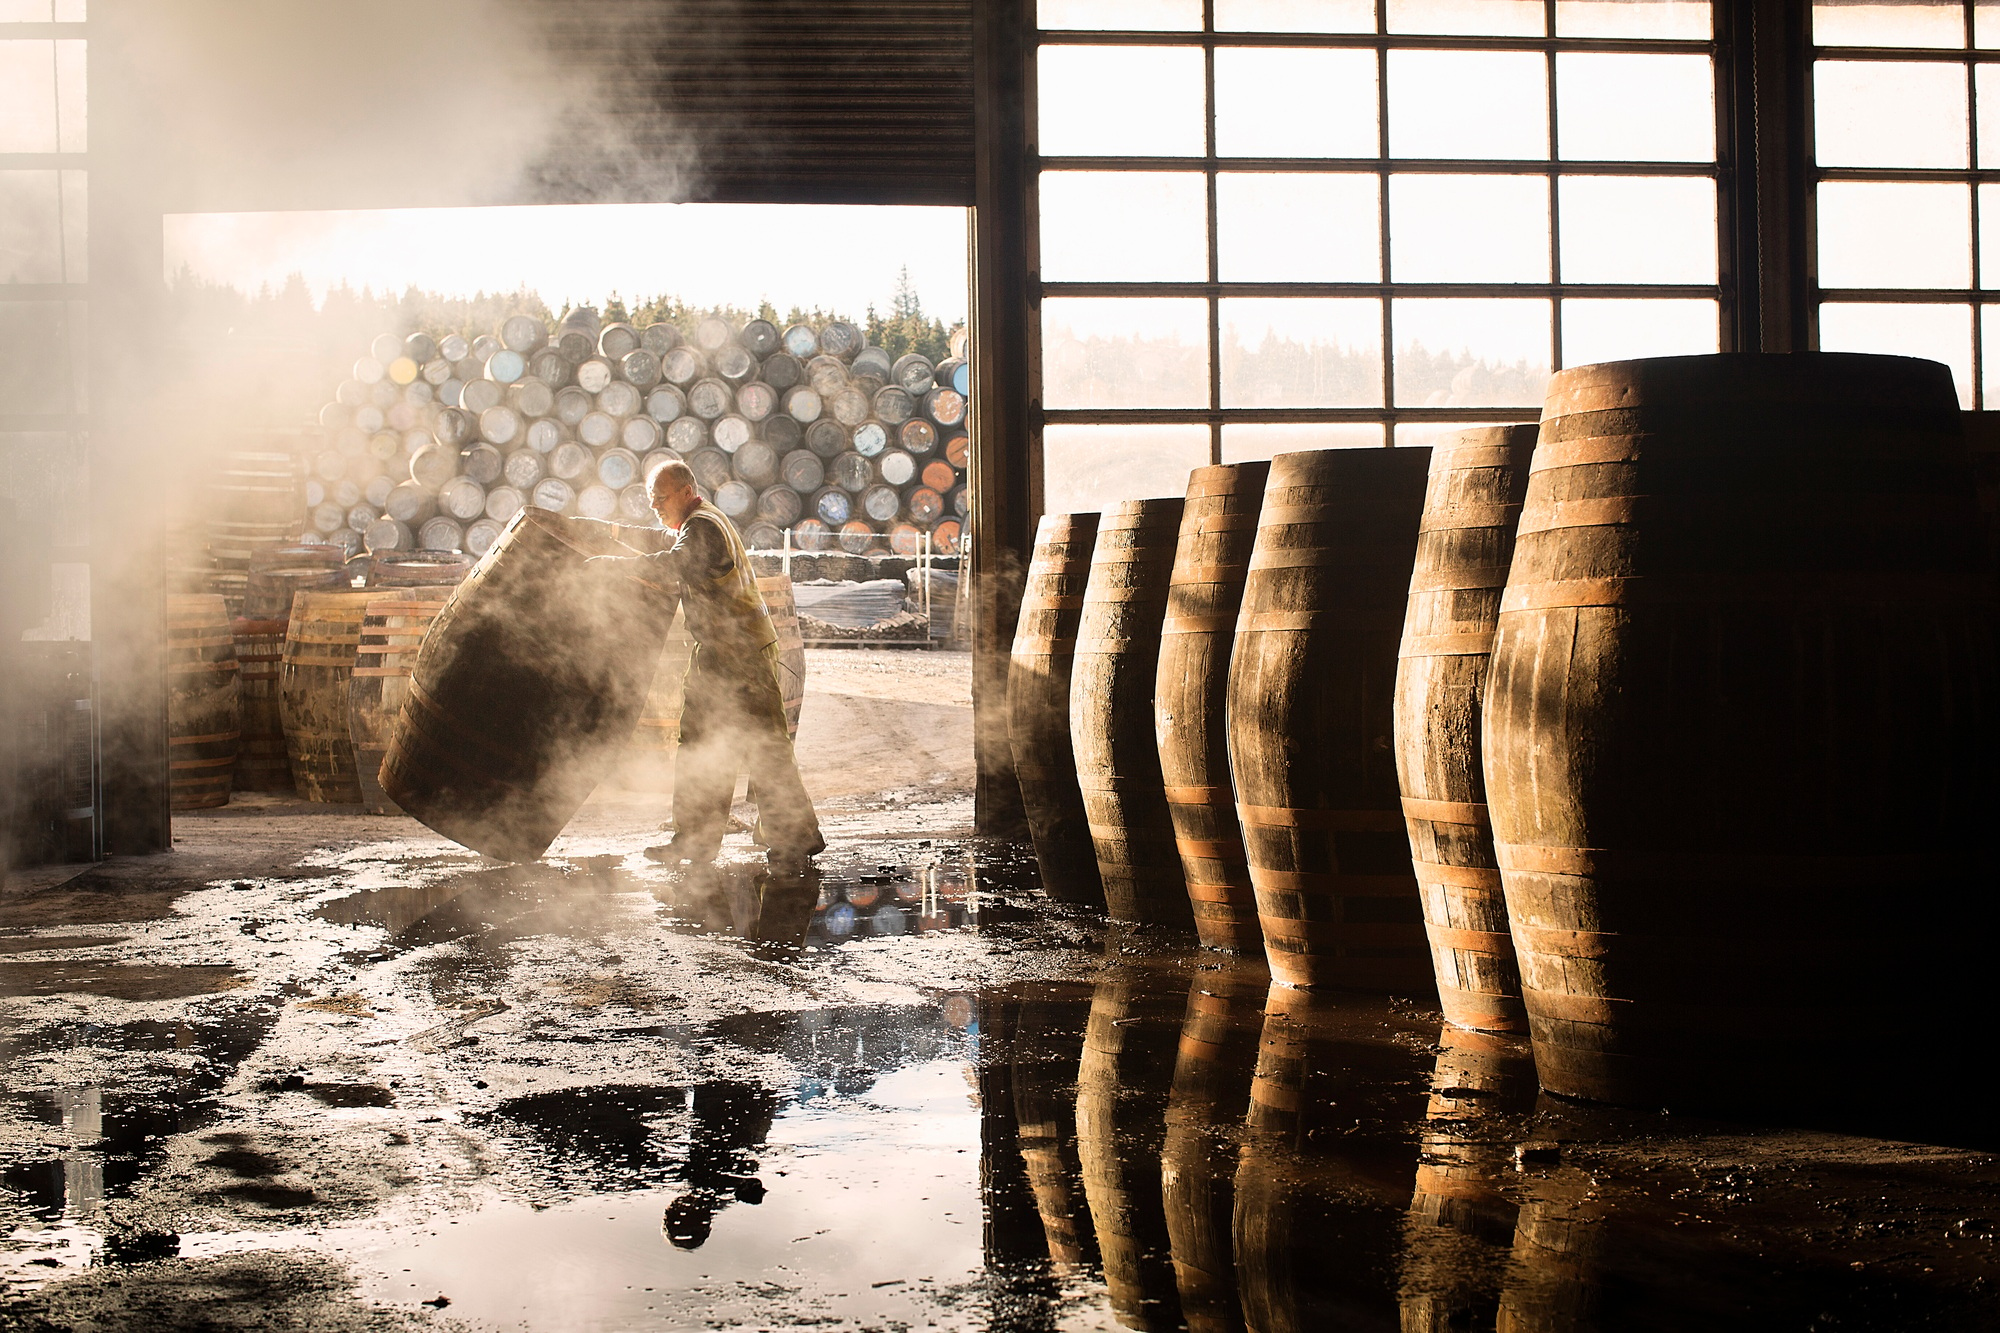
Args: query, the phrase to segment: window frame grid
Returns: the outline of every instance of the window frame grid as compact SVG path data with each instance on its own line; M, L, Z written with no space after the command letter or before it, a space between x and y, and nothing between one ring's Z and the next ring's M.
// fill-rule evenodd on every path
M1034 368L1033 419L1037 433L1042 425L1207 424L1211 463L1221 463L1223 428L1231 424L1380 424L1385 446L1394 446L1396 424L1514 422L1537 415L1538 407L1397 406L1393 303L1396 298L1542 298L1550 303L1549 363L1552 371L1563 368L1562 307L1566 297L1714 300L1721 348L1733 345L1731 164L1725 63L1720 40L1725 5L1713 3L1708 39L1586 38L1556 36L1556 0L1543 0L1545 34L1537 37L1390 33L1385 3L1376 3L1373 33L1221 32L1214 28L1214 0L1203 0L1203 30L1035 29L1029 63L1044 46L1196 47L1204 51L1204 152L1199 156L1041 155L1033 142L1027 164L1031 180L1051 171L1203 173L1206 199L1207 281L1043 281L1038 261L1030 272L1030 360ZM1041 302L1047 297L1201 297L1207 304L1209 382L1207 408L1049 408L1042 406ZM1222 400L1221 300L1233 297L1357 297L1378 299L1381 307L1381 404L1367 407L1224 407ZM1375 52L1377 156L1366 158L1290 157L1222 157L1216 150L1215 52L1225 48L1343 49ZM1219 277L1218 176L1224 171L1263 174L1366 174L1376 177L1381 276L1377 281L1224 281ZM1390 156L1388 53L1407 50L1540 53L1543 57L1549 153L1542 159L1399 158ZM1549 281L1537 283L1393 281L1389 180L1409 174L1469 174L1500 177L1544 177L1549 214ZM1573 283L1562 280L1559 183L1565 175L1701 178L1715 182L1718 275L1713 283ZM1714 147L1709 161L1570 161L1560 158L1557 53L1700 55L1708 59L1714 93ZM1039 243L1040 211L1037 205L1030 228ZM1038 124L1039 105L1032 104L1030 125Z
M1975 412L1986 409L1986 357L1983 312L1990 305L2000 310L2000 284L1982 286L1981 185L2000 184L2000 167L1980 167L1978 69L1983 63L2000 69L2000 46L1975 46L1977 0L1960 0L1962 45L1955 47L1838 46L1810 43L1806 60L1807 100L1813 131L1803 148L1807 163L1809 238L1806 254L1812 346L1819 348L1819 313L1824 304L1962 306L1970 311L1970 400L1964 407ZM1819 281L1818 188L1824 182L1965 184L1969 195L1969 286L1965 288L1824 288ZM1964 168L1822 167L1817 158L1817 100L1813 80L1819 63L1840 62L1961 64L1966 88L1967 164Z
M70 325L74 304L87 301L91 283L67 281L70 266L68 217L61 173L76 171L85 173L85 190L89 190L89 152L53 151L43 152L0 153L0 171L31 170L56 172L56 236L58 271L66 280L50 283L0 283L0 303L55 303L59 309L59 330L65 379L65 411L58 413L14 413L0 408L0 434L62 433L70 437L73 445L80 442L86 430L88 413L78 410L76 348ZM50 41L89 41L90 27L88 21L0 22L0 41ZM60 107L61 71L58 53L53 90ZM87 229L82 241L88 251Z

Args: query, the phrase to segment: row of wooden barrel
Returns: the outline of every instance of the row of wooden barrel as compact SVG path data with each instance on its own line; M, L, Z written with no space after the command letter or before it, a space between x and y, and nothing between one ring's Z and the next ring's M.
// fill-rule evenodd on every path
M233 790L295 790L310 801L361 805L371 813L396 813L398 808L382 789L378 775L426 631L456 590L456 584L339 591L314 577L289 594L290 616L282 620L230 620L220 595L176 595L168 602L170 782L174 810L193 810L226 804ZM682 682L692 644L677 614L626 757L629 777L637 785L659 787L669 783L678 737ZM804 696L804 649L789 576L775 571L757 579L779 635L781 680L789 726L795 735Z
M1887 1047L1950 989L1946 936L1986 914L1974 841L1964 836L1994 792L1994 610L1950 377L1934 362L1843 354L1740 354L1587 366L1555 376L1540 426L1465 431L1430 450L1328 450L1195 471L1187 497L1043 519L1021 613L1008 692L1016 764L1048 890L1130 921L1192 922L1207 945L1265 951L1279 982L1437 994L1454 1024L1529 1032L1550 1089L1635 1103L1739 1102L1827 1065L1789 1037L1801 1021ZM1946 894L1953 932L1885 904Z
M1059 1265L1100 1263L1117 1323L1129 1329L1275 1333L1324 1327L1429 1330L1496 1327L1535 1330L1596 1326L1559 1317L1592 1312L1591 1258L1607 1208L1576 1208L1591 1182L1573 1169L1521 1173L1513 1155L1538 1090L1525 1040L1425 1025L1386 1006L1269 984L1263 968L1248 960L1200 971L1178 991L1131 963L1113 963L1096 983L1024 983L988 1022L1004 1038L1021 1167L1043 1235L1023 1242Z

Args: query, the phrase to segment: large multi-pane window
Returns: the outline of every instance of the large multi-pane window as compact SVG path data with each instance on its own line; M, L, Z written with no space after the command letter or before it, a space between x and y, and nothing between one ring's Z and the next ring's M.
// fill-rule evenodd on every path
M1812 12L1816 259L1819 345L1827 349L1909 354L1941 361L1952 367L1964 407L1989 406L1986 395L2000 392L2000 303L2000 217L2000 4L1990 0L1902 0L1861 3L1817 1Z
M1678 0L1039 0L1037 58L1040 382L1046 508L1059 510L1181 490L1188 467L1302 448L1415 442L1460 423L1532 419L1553 368L1621 357L1716 350L1719 344L1717 115L1710 4Z
M39 620L26 629L26 637L42 639L88 638L89 627L83 348L87 260L87 143L86 48L83 0L0 0L0 346L8 350L0 362L0 497L13 502L15 525L36 535L35 550L51 557L48 594L30 603Z

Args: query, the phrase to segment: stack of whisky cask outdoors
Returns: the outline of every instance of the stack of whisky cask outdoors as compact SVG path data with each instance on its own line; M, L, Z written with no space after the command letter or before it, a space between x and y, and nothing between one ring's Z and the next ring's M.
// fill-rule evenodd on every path
M1204 703L1177 643L1152 688L1160 769L1183 843L1220 851L1233 798L1271 974L1280 984L1439 995L1449 1021L1466 1029L1527 1033L1544 1088L1625 1104L1739 1109L1800 1101L1851 1105L1938 1060L1936 1016L1966 1005L1994 916L1971 828L2000 793L1990 757L2000 719L1994 573L1948 370L1910 358L1816 353L1672 358L1577 368L1554 377L1540 426L1465 431L1429 449L1331 450L1280 456L1270 464L1227 663L1226 707ZM1132 755L1134 713L1117 665L1188 629L1135 615L1147 579L1131 551L1108 559L1135 514L1168 500L1114 510L1080 604L1075 581L1092 514L1044 518L1017 641L1009 706L1038 859L1052 885L1096 859L1115 916L1154 921L1130 874L1158 832L1151 805L1124 799L1153 780ZM1080 639L1066 718L1097 856L1078 848L1049 678ZM1198 706L1227 731L1228 770L1179 781L1199 747L1178 727ZM1214 872L1197 857L1182 862L1179 892L1200 908ZM1213 468L1193 475L1182 535L1217 492ZM1203 943L1242 950L1252 941L1209 928Z
M830 549L917 554L927 538L935 552L956 553L966 523L970 373L961 336L954 356L938 364L915 352L893 359L849 323L778 327L759 318L738 327L718 314L702 318L687 339L674 324L601 324L594 310L577 309L553 329L520 313L503 320L495 336L418 333L379 336L318 415L321 440L307 460L305 532L352 554L429 549L484 554L512 514L525 507L638 524L651 521L644 478L663 459L686 460L706 495L738 524L753 549Z

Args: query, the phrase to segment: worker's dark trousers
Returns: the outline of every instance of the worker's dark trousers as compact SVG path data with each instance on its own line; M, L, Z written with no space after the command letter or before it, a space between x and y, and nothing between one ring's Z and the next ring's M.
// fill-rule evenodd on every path
M677 842L718 843L725 831L737 776L748 774L758 806L761 841L779 852L810 852L820 843L818 821L798 771L775 674L776 647L740 659L696 645L687 672L674 781L673 810Z

